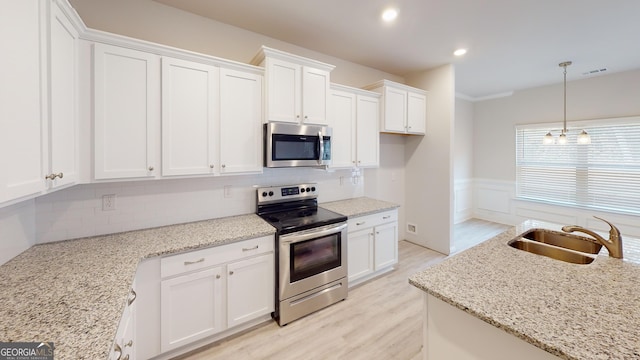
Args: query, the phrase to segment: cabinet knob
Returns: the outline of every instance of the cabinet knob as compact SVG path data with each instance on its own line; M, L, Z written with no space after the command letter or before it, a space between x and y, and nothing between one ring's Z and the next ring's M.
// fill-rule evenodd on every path
M124 343L124 347L132 347L133 345L133 340L129 340L125 345Z
M356 225L358 226L362 225L366 223L366 221L361 221L363 222L357 222Z
M300 115L296 115L296 118L299 119L300 117Z
M114 352L116 352L118 353L117 360L120 360L122 355L122 349L119 344L115 343L114 346Z
M212 169L215 167L213 166L215 165L211 164L208 166Z
M229 271L229 275L233 275L235 273L233 271Z
M306 115L303 117L306 119L308 119L308 116Z
M220 273L219 275L218 273L216 276L216 279L220 279L221 277Z
M154 167L153 166L149 166L148 169L149 171L153 171L154 169Z
M224 164L222 164L222 168L225 168L227 166Z
M129 360L130 359L130 355L128 354L126 354L124 358L121 360Z

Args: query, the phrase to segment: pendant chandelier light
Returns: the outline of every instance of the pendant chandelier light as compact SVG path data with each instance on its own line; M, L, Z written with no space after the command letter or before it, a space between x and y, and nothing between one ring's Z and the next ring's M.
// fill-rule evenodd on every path
M568 133L566 122L566 82L567 66L569 66L573 63L571 61L567 61L559 64L564 70L564 117L563 128L558 138L558 144L562 145L567 143L567 131ZM590 144L591 142L590 135L586 131L582 130L582 131L577 137L577 144ZM555 143L555 139L550 131L544 136L543 143L546 144L551 144Z

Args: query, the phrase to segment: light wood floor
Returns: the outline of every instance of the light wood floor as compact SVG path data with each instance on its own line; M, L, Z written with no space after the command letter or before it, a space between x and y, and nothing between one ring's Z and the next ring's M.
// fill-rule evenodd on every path
M405 241L399 241L399 261L395 270L357 287L350 289L348 299L281 327L272 321L243 334L206 347L179 358L183 360L247 359L310 360L340 359L359 360L381 359L414 360L422 359L422 292L408 284L408 277L446 258L441 254ZM478 243L486 239L486 232L481 231L483 223L472 222L467 225L476 229L460 236L475 238L466 243ZM459 233L465 230L464 223L456 226L454 232ZM484 225L491 227L492 222Z

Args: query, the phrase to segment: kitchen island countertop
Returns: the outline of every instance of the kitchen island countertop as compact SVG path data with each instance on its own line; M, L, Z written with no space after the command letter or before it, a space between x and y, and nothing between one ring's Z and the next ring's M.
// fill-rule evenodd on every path
M276 230L255 214L244 215L87 238L35 245L0 267L0 341L37 342L54 342L54 354L56 359L106 359L114 338L138 264L142 259L211 247L273 234Z
M624 238L625 260L609 257L604 246L594 263L586 265L572 264L514 249L507 245L508 241L532 228L541 228L560 231L560 225L529 220L504 232L485 242L451 257L440 263L410 277L409 282L416 287L449 304L563 359L640 359L640 239Z

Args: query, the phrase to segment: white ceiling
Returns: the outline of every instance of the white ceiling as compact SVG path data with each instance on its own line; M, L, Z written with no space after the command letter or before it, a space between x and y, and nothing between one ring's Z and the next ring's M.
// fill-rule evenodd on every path
M313 50L401 76L449 63L456 64L456 92L478 99L530 87L562 82L562 69L557 65L566 59L574 62L568 69L568 81L583 78L582 73L595 69L608 68L604 74L640 68L640 0L344 0L155 0L155 1ZM380 22L380 12L391 4L398 8L400 14L392 25ZM468 48L468 54L458 59L451 54L458 47Z

